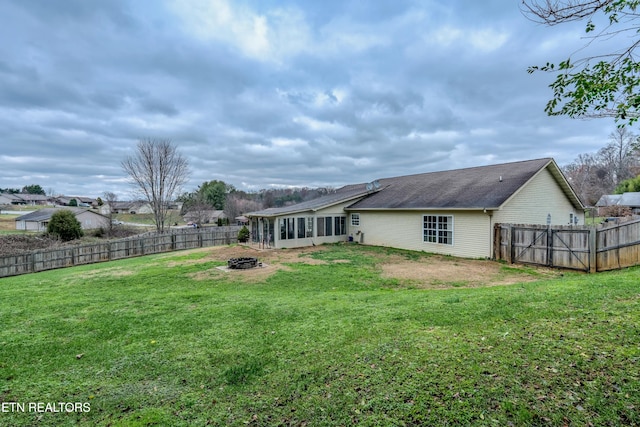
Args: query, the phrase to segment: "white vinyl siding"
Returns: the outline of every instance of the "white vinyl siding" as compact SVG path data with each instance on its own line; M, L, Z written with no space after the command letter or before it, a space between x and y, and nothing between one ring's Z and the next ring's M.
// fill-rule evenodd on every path
M360 211L361 225L358 229L361 233L356 239L364 244L393 247L404 249L437 253L470 258L483 258L492 256L492 248L490 244L492 232L492 224L489 216L480 211ZM424 227L423 220L425 215L451 216L455 225L453 244L429 243L424 242Z
M578 217L578 225L584 225L584 212L576 210L567 198L564 193L551 174L547 169L543 170L509 200L505 204L502 208L494 213L493 223L540 224L547 224L547 214L551 214L551 225L567 225L571 214Z

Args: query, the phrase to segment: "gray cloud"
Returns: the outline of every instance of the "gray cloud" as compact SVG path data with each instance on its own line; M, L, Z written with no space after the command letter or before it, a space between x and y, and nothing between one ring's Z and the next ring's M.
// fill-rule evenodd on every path
M372 2L345 1L311 2L232 2L227 0L143 2L128 0L93 3L78 0L62 2L0 0L0 36L4 41L0 49L0 187L19 187L36 182L59 193L97 195L111 190L125 197L130 191L119 164L142 137L174 140L193 168L189 190L207 180L219 179L246 190L275 186L337 186L384 177L553 155L561 164L604 145L615 124L610 121L577 121L544 115L543 108L550 94L551 75L525 73L527 66L563 58L581 46L582 24L550 29L525 20L515 4L500 2Z

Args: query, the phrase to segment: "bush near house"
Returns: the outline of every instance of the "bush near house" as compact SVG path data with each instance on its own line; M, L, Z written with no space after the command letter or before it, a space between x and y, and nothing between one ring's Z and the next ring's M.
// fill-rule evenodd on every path
M632 215L631 209L627 206L612 205L614 206L608 206L600 208L600 212L601 216L610 217L623 217Z
M239 230L238 235L238 242L240 242L244 243L248 241L250 236L250 234L249 229L245 226L244 226Z
M47 226L47 232L56 236L64 241L68 241L80 238L84 234L80 223L72 212L68 210L62 210L53 214Z

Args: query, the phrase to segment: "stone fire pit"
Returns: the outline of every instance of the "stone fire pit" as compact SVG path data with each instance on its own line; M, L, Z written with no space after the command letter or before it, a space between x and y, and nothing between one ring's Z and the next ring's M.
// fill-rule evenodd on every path
M227 265L229 269L246 269L258 267L262 264L258 262L258 259L253 257L242 257L240 258L233 258L229 259Z

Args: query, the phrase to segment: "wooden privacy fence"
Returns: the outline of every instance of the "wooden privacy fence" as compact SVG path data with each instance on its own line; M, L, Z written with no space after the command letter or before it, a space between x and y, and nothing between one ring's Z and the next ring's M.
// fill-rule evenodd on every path
M497 260L504 260L510 263L518 263L533 264L594 272L618 269L640 264L640 219L608 227L587 226L555 226L508 224L496 224L494 238L494 255Z
M197 248L236 243L237 239L238 227L206 227L197 229L181 229L163 233L148 233L134 237L100 243L33 251L15 255L0 257L0 277L5 277L53 269L120 259L172 251Z

